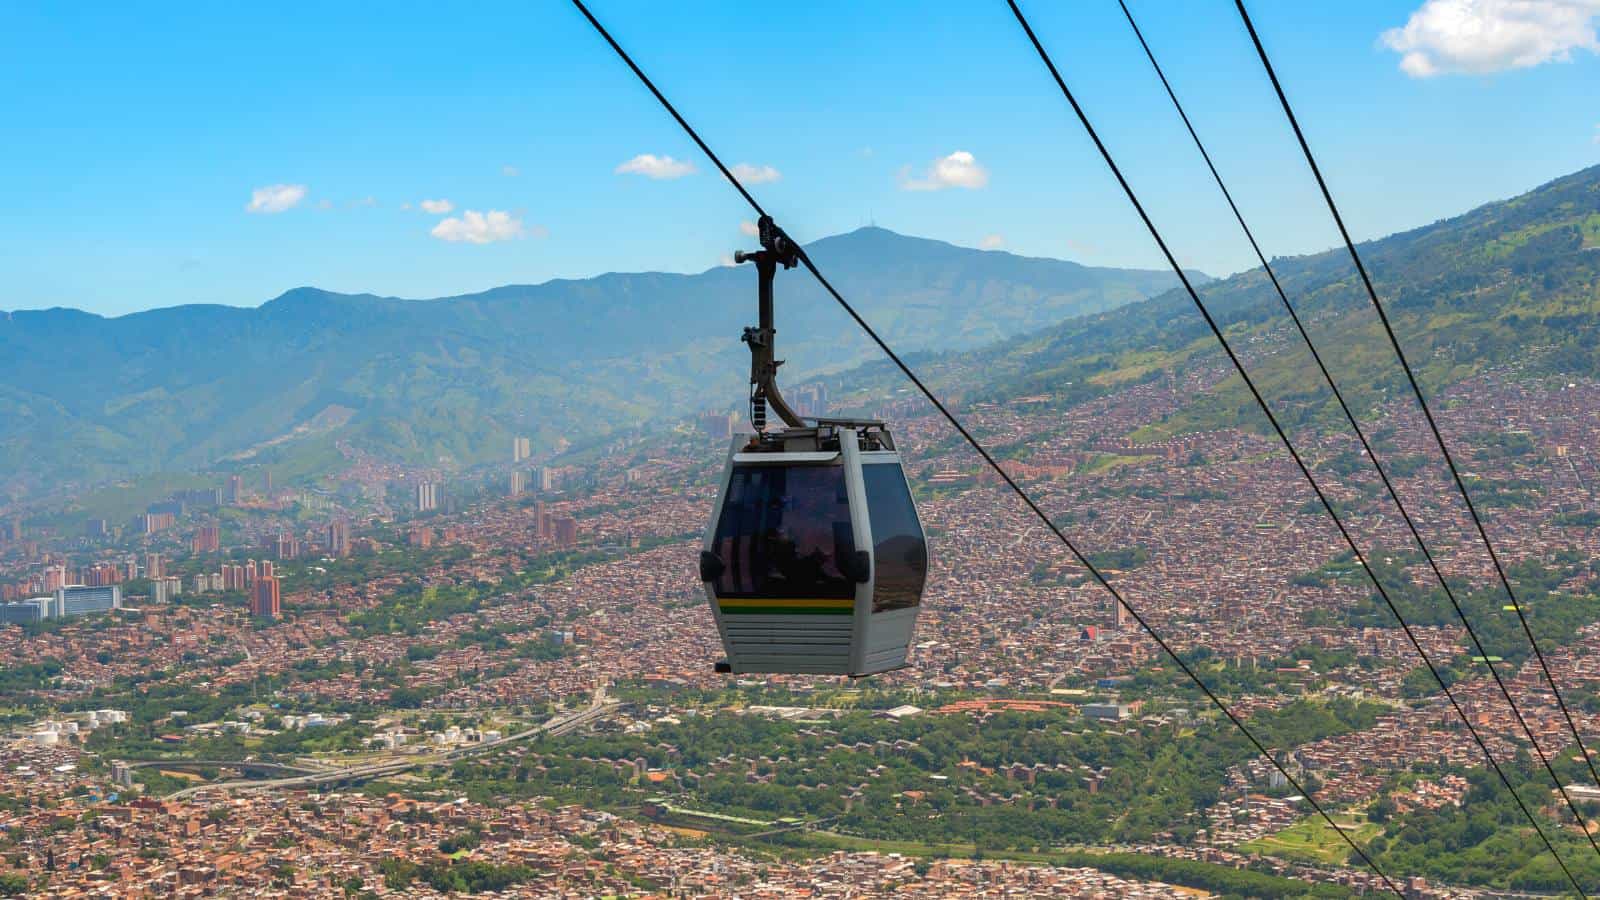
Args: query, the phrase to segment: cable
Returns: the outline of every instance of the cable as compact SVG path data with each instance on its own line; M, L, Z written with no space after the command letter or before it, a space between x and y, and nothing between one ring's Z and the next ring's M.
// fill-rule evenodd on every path
M1265 272L1357 438L1454 610L1528 740L1597 854L1600 855L1600 846L1539 744L1467 616L1392 483L1390 478L1330 372L1321 355L1243 216L1137 23L1125 0L1118 0L1126 18L1160 81Z
M1349 531L1296 449L1184 271L1069 88L1015 0L1005 0L1096 148L1243 381L1359 563L1419 654L1484 755L1581 897L1587 896L1496 760L1376 575Z
M1185 674L1247 739L1250 743L1324 819L1394 894L1403 898L1404 893L1267 749L1242 721L1206 684L1130 603L1111 584L1091 561L1012 478L990 453L901 358L824 277L802 247L799 251L799 260L826 291L969 444L1092 576L1138 623ZM571 1L716 166L724 173L728 171L717 157L590 12L582 0ZM731 181L757 213L766 215L757 202L730 177Z
M1479 514L1413 371L1342 217L1250 17L1241 0L1235 0L1235 4L1299 144L1393 349L1472 520L1552 691L1562 714L1596 785L1600 787L1600 775L1563 698Z
M642 70L623 49L580 0L574 0L574 4L588 21L700 149L759 216L767 216L766 212L688 123Z

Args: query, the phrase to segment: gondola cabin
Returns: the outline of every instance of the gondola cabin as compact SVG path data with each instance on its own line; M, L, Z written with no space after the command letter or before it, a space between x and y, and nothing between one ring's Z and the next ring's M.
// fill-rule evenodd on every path
M718 668L735 673L798 673L868 675L904 667L928 570L927 544L897 450L885 425L877 422L822 420L811 426L735 439L729 453L714 517L707 530L701 561L701 575L727 656Z

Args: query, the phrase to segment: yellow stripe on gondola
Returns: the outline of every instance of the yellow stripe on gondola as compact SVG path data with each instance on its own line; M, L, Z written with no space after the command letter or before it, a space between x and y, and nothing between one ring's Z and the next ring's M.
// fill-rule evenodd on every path
M719 608L738 607L753 607L779 609L794 608L817 609L839 609L850 610L854 608L854 598L819 598L815 599L767 598L752 599L736 598L718 598Z

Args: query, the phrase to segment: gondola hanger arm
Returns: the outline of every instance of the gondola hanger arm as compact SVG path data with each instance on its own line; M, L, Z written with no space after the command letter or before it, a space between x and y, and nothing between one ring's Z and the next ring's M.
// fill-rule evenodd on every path
M768 215L762 215L758 221L758 239L763 249L754 252L736 251L734 257L735 264L754 263L758 274L758 325L744 329L741 339L751 350L750 403L751 422L759 440L764 435L767 409L771 408L788 428L802 428L805 424L783 398L777 384L777 370L784 362L775 358L774 281L778 268L791 269L798 263L800 252L798 247Z

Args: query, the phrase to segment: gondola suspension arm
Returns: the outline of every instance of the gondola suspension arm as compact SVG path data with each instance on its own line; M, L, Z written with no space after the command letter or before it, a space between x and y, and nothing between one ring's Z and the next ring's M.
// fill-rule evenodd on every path
M751 262L755 264L758 275L758 326L744 328L741 340L749 346L751 354L750 397L750 415L752 425L759 439L764 434L768 406L788 428L800 428L805 424L783 398L777 386L777 371L784 361L775 358L774 294L773 287L777 268L792 269L798 262L798 248L768 215L762 215L758 222L758 239L763 249L752 252L736 251L733 258L736 264Z

